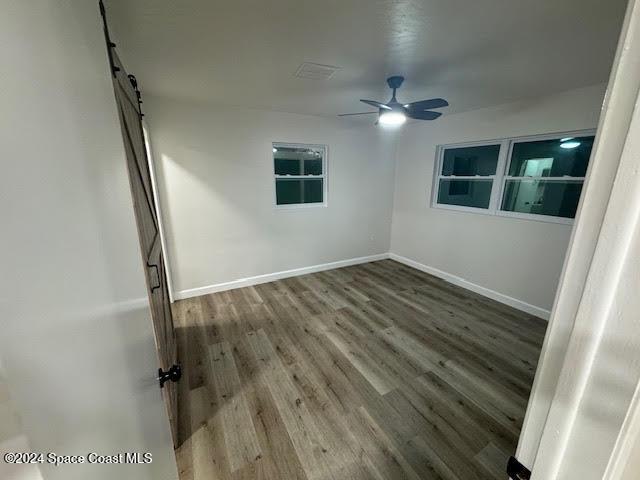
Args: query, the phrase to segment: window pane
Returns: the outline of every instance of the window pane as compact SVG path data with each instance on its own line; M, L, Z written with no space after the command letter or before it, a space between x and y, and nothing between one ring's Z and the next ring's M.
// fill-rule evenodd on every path
M304 175L322 175L322 160L320 157L319 159L305 160L304 165Z
M274 169L276 175L322 175L324 150L322 147L294 147L280 146L275 143L273 147Z
M509 176L523 176L560 177L564 176L585 177L594 140L593 136L514 143L509 172Z
M291 159L282 158L274 157L275 171L276 175L301 175L301 170L300 161Z
M473 207L487 209L489 205L493 180L453 180L441 179L439 183L438 198L438 203L443 204Z
M502 210L509 211L570 218L574 218L577 208L582 188L582 181L518 180L507 180L503 199Z
M453 175L460 176L472 176L479 175L483 176L494 175L496 171L500 148L500 144L492 145L457 148L448 148L444 151L442 174L444 176L449 176Z
M306 203L323 203L323 179L276 179L276 199L277 205L297 204Z
M302 203L302 197L301 180L290 180L276 179L276 195L277 205L294 204Z
M312 180L301 180L302 184L304 203L323 203L323 179L314 179Z

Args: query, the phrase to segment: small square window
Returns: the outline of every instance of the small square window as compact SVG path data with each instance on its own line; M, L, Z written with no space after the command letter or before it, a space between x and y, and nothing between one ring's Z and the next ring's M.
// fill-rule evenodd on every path
M326 187L325 173L326 169L326 147L315 145L297 145L274 143L272 148L274 165L276 202L276 206L311 205L325 205Z

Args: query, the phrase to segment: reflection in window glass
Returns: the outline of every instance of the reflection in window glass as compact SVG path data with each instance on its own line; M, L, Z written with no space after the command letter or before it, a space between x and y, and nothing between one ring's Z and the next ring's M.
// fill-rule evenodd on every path
M492 180L456 180L440 179L439 183L438 198L438 203L442 204L462 206L488 209L491 195Z
M500 144L488 145L445 149L443 159L441 176L487 176L495 174L500 150Z
M527 179L525 180L507 180L502 205L502 210L507 211L570 218L574 218L575 216L582 188L582 181L554 181Z
M557 139L514 143L509 170L509 176L542 177L561 177L565 176L578 177L585 176L595 136L586 136L582 137L569 137Z

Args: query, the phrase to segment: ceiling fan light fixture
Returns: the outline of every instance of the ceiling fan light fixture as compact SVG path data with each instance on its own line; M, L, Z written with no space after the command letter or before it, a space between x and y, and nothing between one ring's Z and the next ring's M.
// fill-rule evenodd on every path
M397 127L402 125L409 119L422 120L427 121L434 120L442 116L442 112L436 112L431 110L449 106L449 104L444 98L434 98L422 100L404 104L399 102L396 97L396 91L403 83L404 77L398 75L387 78L387 85L393 90L392 96L389 102L384 103L374 100L360 99L361 102L376 108L378 112L374 111L358 113L349 113L337 115L341 117L360 115L378 114L378 120L375 125L380 124L386 127Z
M398 126L402 125L406 122L407 118L403 112L397 111L385 111L380 114L379 121L383 126Z

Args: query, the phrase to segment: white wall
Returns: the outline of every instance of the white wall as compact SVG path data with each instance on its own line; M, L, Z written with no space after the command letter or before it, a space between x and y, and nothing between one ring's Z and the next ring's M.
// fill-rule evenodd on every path
M7 452L29 452L31 449L27 438L23 431L20 416L17 408L12 398L9 389L9 385L2 364L0 364L0 456ZM5 462L0 457L0 478L7 480L43 480L37 464L25 465L17 465Z
M458 277L529 306L543 315L551 308L572 226L534 221L457 212L429 208L436 145L513 136L596 128L605 86L600 85L571 91L552 96L443 117L437 122L409 124L396 134L339 120L273 112L199 104L145 95L145 102L165 224L173 288L178 293L254 276L391 251L395 254ZM274 208L271 150L271 142L326 143L329 147L328 208L282 210Z
M164 214L169 258L174 290L178 292L254 276L387 252L389 247L393 182L393 135L384 134L371 126L356 126L350 121L237 108L219 107L145 96L145 107ZM273 141L282 142L324 144L328 145L328 206L299 209L275 209L272 146Z
M0 351L13 404L22 419L22 429L34 451L73 455L112 454L129 451L153 452L154 462L147 466L41 466L44 479L145 480L177 480L177 475L166 414L155 378L157 362L121 137L97 4L80 0L5 0L0 17L0 44L2 107L0 118L0 221L3 229L0 238L0 315L2 325Z
M551 223L430 208L430 204L436 145L443 144L594 128L597 124L605 87L601 85L574 90L553 96L446 116L435 122L410 124L404 129L398 145L391 245L391 252L544 310L551 309L571 231L571 226Z

